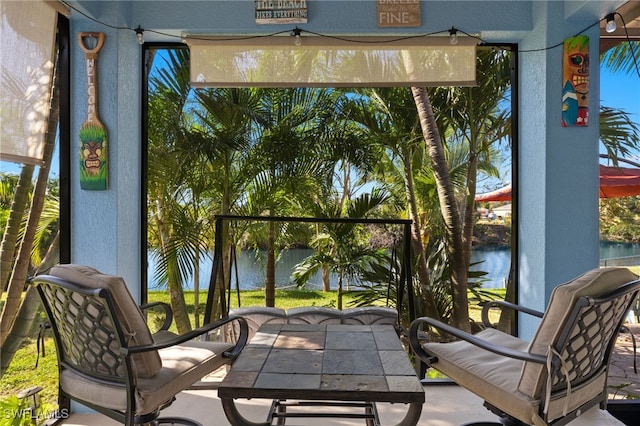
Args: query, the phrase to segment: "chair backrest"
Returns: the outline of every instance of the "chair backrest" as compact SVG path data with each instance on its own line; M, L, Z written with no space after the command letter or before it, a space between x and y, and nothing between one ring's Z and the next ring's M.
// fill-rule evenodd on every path
M124 346L131 346L152 344L153 340L141 310L135 302L121 277L104 274L88 266L69 264L55 266L51 269L48 276L39 276L34 279L49 315L60 346L58 355L61 361L85 374L112 379L116 377L124 378L125 371L120 348ZM163 366L157 350L132 355L132 371L137 377L148 378L154 376Z
M528 348L531 353L547 355L552 351L556 358L563 361L553 363L549 376L545 365L524 362L518 390L535 399L541 399L542 393L565 392L569 386L574 393L572 403L579 406L579 400L590 399L602 394L606 383L606 372L615 337L627 311L640 290L640 282L636 281L638 277L626 268L597 268L555 288L552 293L548 306L540 325ZM556 405L565 405L564 401Z

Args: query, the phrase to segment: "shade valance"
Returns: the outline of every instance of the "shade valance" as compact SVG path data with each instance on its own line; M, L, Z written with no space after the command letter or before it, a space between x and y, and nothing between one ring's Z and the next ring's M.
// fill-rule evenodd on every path
M305 36L299 38L299 45L295 44L296 37L276 36L245 38L209 38L201 36L185 36L184 41L190 46L191 64L191 83L193 87L371 87L398 86L468 86L476 84L476 46L478 41L471 37L461 37L457 45L451 45L448 37L425 36L408 38L362 37L339 38L319 36Z
M0 91L0 160L37 165L42 164L43 150L49 112L55 50L54 46L55 42L58 12L63 10L58 2L41 1L9 1L2 4L0 32L0 79L2 87Z

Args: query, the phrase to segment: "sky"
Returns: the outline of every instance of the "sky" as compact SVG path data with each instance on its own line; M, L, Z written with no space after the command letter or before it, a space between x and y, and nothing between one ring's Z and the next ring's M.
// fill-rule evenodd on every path
M605 69L601 69L601 83L600 98L601 104L609 107L620 108L631 114L630 119L640 126L640 74L635 75L619 73L613 74Z

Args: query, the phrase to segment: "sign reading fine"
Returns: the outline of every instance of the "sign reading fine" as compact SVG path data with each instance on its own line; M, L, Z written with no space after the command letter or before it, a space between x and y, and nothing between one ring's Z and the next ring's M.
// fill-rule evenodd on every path
M300 23L307 23L307 0L255 0L255 18L257 24Z
M377 5L377 15L378 27L417 27L421 25L421 17L420 0L378 0Z

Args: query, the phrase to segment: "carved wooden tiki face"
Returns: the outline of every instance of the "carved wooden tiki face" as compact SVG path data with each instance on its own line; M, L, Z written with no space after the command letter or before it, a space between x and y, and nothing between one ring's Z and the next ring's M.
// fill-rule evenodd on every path
M578 36L569 38L564 41L563 64L562 116L562 127L577 126L588 126L589 78L589 37L582 35Z

